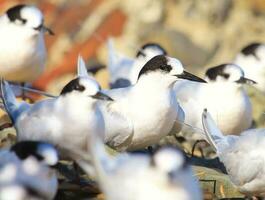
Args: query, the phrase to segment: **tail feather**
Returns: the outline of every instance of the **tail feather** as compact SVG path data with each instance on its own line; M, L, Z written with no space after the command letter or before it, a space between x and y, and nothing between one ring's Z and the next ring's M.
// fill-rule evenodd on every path
M210 114L208 113L206 109L204 109L204 111L202 115L202 122L204 130L206 134L206 138L210 145L217 151L218 149L217 144L217 140L223 139L225 137L216 125Z
M17 101L15 95L12 90L7 81L1 79L1 86L0 84L1 90L1 94L4 107L4 108L9 116L13 124L15 124L16 120L20 114L26 110L31 106L25 102L20 103L18 102Z
M108 53L108 67L111 75L114 75L116 70L117 65L116 67L115 63L116 63L115 61L117 60L117 56L115 51L113 42L112 38L109 38L107 43Z
M108 51L108 67L111 75L113 76L117 76L117 72L118 73L121 71L125 70L123 69L131 68L135 60L123 54L116 51L114 47L113 41L110 37L110 39L108 39L107 47ZM122 68L123 70L121 70Z
M89 77L89 74L88 74L86 66L84 61L81 55L79 54L78 58L77 69L77 76L80 77Z
M130 85L131 85L130 79L130 75L132 67L133 67L134 59L128 57L116 51L114 47L112 39L110 38L108 41L107 45L108 51L108 69L110 76L110 87L113 88L127 87Z
M1 94L4 107L4 108L8 114L10 118L13 123L15 122L15 118L14 114L17 109L18 109L18 104L16 100L16 98L11 88L7 82L5 80L1 79Z

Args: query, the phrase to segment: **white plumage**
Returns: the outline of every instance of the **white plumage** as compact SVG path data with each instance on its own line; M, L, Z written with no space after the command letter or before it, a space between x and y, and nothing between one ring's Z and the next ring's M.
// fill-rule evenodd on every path
M244 83L254 83L252 80L245 78L242 69L235 65L231 64L226 64L215 67L209 69L206 74L206 79L209 83L196 83L188 81L184 81L180 82L175 85L176 97L185 113L185 123L202 130L201 115L205 107L210 112L219 127L224 134L239 134L250 127L252 122L252 106L249 98L243 86ZM197 139L203 136L196 134L193 136Z
M252 43L243 48L240 53L239 52L233 62L238 65L243 69L246 76L256 81L258 83L254 85L254 86L262 92L265 93L265 45L261 43Z
M34 155L38 154L40 156L44 156L48 160L50 156L57 155L56 150L49 145L43 143L35 144L39 146L43 145L42 151L51 151L50 155L44 155L37 152L32 152L24 158L20 158L18 154L24 150L19 148L20 152L17 152L12 149L4 149L0 151L0 200L17 200L40 199L54 199L57 192L58 183L57 182L57 178L54 171L48 167L48 163L39 161ZM58 157L57 156L55 161L51 163L54 165L58 162ZM23 147L25 148L29 148L27 141ZM19 143L14 146L22 144L23 143Z
M123 148L131 150L140 149L157 143L160 139L173 132L175 133L180 131L184 117L180 107L175 97L175 94L173 90L173 86L176 81L181 78L185 79L186 78L203 82L203 80L185 72L181 63L176 59L160 55L154 57L145 64L139 74L139 78L136 84L129 87L103 91L111 97L114 101L107 109L103 102L101 109L105 120L106 128L105 137L122 132L122 128L117 124L113 125L112 121L108 120L112 114L113 110L128 120L130 124L126 125L122 124L123 130L128 134L123 134L127 137L133 134L131 143Z
M96 179L107 200L144 200L148 199L157 200L176 200L198 200L202 199L201 192L198 183L191 170L190 166L186 165L184 155L178 150L171 148L165 148L158 151L153 157L143 154L132 154L122 153L116 156L110 156L104 148L102 140L95 134L91 134L89 149L90 148L92 163L95 170ZM87 173L91 173L91 165L83 160L77 160L77 162ZM83 153L83 157L85 158L87 154Z
M63 89L59 97L52 99L46 99L38 102L32 105L30 105L24 102L21 103L17 102L7 82L2 81L2 94L5 107L14 124L17 131L17 136L19 141L28 140L40 140L49 142L63 149L66 146L70 145L86 150L88 133L94 132L104 137L104 121L100 111L96 103L98 99L107 100L112 100L102 93L98 84L95 80L88 77L83 76L83 70L78 70L80 74L73 80L68 83Z
M43 72L46 58L46 50L44 40L44 34L47 29L43 24L44 22L43 16L40 10L34 6L22 5L17 5L17 6L10 8L5 14L0 17L0 41L1 45L0 62L0 75L9 81L22 82L30 82L34 80Z
M114 45L112 39L108 39L108 46L109 60L108 67L110 75L110 87L113 88L120 88L127 87L131 85L133 85L137 82L139 73L142 68L146 63L148 61L155 56L160 55L166 55L166 51L159 45L155 43L148 43L142 46L140 50L138 52L135 59L131 58L130 58L120 53L115 50Z
M216 149L218 157L219 157L221 162L223 162L225 166L229 176L232 182L238 187L239 191L246 195L251 196L265 196L265 176L264 172L265 170L264 159L265 149L264 151L265 137L265 129L251 129L243 132L238 136L233 136L231 135L227 136L223 135L219 128L215 124L215 123L210 114L205 110L202 117L202 120L207 139L212 146Z

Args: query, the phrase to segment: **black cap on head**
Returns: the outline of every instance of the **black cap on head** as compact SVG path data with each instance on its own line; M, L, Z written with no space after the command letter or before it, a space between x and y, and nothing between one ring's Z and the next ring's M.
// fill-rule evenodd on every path
M19 142L12 146L10 150L11 151L15 152L18 157L23 160L30 156L34 156L35 157L39 160L43 160L44 158L40 155L38 153L38 146L40 143L41 142L31 141L22 141L24 142Z
M10 21L15 22L13 21L20 20L24 25L27 21L27 20L22 18L21 15L21 9L22 9L27 5L23 4L18 4L20 5L17 5L8 9L6 12L7 15L10 20Z
M75 90L78 91L82 92L83 90L84 92L85 88L84 86L80 84L80 79L78 78L76 78L72 80L67 84L65 85L60 94L60 95L64 95L71 92Z
M147 43L141 47L141 50L140 48L136 55L136 57L138 57L142 55L142 56L146 56L145 55L143 51L148 48L154 48L158 49L163 53L160 55L167 55L167 53L165 49L160 45L157 43Z
M24 142L19 142L14 145L10 148L10 151L15 153L19 159L20 158L22 160L26 159L31 156L35 157L38 161L42 161L43 162L47 165L51 166L55 166L57 163L59 159L57 150L56 149L52 144L44 142L34 141L22 141Z
M225 68L227 64L223 64L216 66L208 69L205 74L209 79L210 80L214 81L215 80L217 79L217 76L220 76L226 79L227 79L231 76L227 73L225 73Z
M258 59L259 59L257 55L256 54L257 49L261 46L261 43L253 43L245 47L241 50L241 53L245 55L246 56L252 55Z
M166 73L170 72L172 70L172 66L168 65L168 61L166 57L167 56L161 55L157 55L148 61L143 67L140 72L138 76L138 80L143 74L146 74L150 72L160 70Z

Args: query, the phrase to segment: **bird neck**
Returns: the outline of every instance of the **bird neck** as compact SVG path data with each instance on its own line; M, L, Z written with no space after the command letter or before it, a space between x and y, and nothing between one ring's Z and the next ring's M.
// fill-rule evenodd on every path
M150 90L154 89L157 91L161 90L162 89L172 89L176 81L176 77L169 75L164 74L155 72L150 72L147 74L143 75L140 77L135 85L136 88L145 88Z
M244 91L244 88L242 84L240 84L232 82L209 82L208 84L210 88L214 88L213 89L218 91L222 91L226 93L231 93L235 94L239 92L240 92L240 93Z
M96 101L89 97L87 97L83 95L71 94L72 93L64 95L63 95L59 97L60 101L61 101L65 104L69 105L69 107L73 107L77 110L81 110L89 108L93 109L96 105ZM66 107L68 107L67 105ZM79 108L81 109L78 109Z

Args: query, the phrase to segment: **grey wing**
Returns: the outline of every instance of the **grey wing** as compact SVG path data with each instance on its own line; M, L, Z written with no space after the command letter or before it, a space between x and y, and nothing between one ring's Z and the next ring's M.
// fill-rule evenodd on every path
M45 141L50 142L56 145L57 140L54 140L56 133L60 133L62 129L62 124L60 118L60 116L57 116L54 109L53 99L48 99L43 102L39 102L33 105L32 108L23 114L21 116L17 121L16 126L17 131L18 129L18 136L19 140L28 140L26 139L35 140L41 140Z
M177 116L176 121L175 121L173 126L169 134L172 135L173 135L181 131L185 120L185 114L183 109L182 109L179 105L177 109L176 107L177 111Z
M115 104L116 103L112 103L107 105L105 104L100 106L102 113L104 117L105 125L105 143L112 147L113 148L119 151L123 151L127 149L127 148L130 144L132 140L133 134L133 125L130 120L120 113L117 108Z
M13 91L8 83L2 79L1 82L1 93L2 101L4 108L8 114L11 119L13 123L16 123L17 118L24 112L28 110L30 107L30 105L29 104L25 102L20 102L22 103L17 102L15 95L13 92Z
M263 172L265 163L263 158L265 153L265 150L258 145L257 144L261 142L260 139L251 139L255 137L250 135L249 137L242 140L233 144L230 148L223 152L220 156L221 161L224 163L228 173L229 173L230 177L235 184L239 186L248 187L255 186L262 178L261 173Z
M197 95L199 95L200 89L202 85L202 84L192 82L192 81L185 80L181 80L177 82L176 82L174 86L174 90L176 94L177 99L180 103L180 104L184 102L188 101L192 98L193 99L197 99Z
M40 101L38 102L31 106L31 107L28 111L28 115L31 116L36 116L34 117L45 115L51 115L52 113L53 108L54 110L54 105L55 99L46 99L42 101Z

